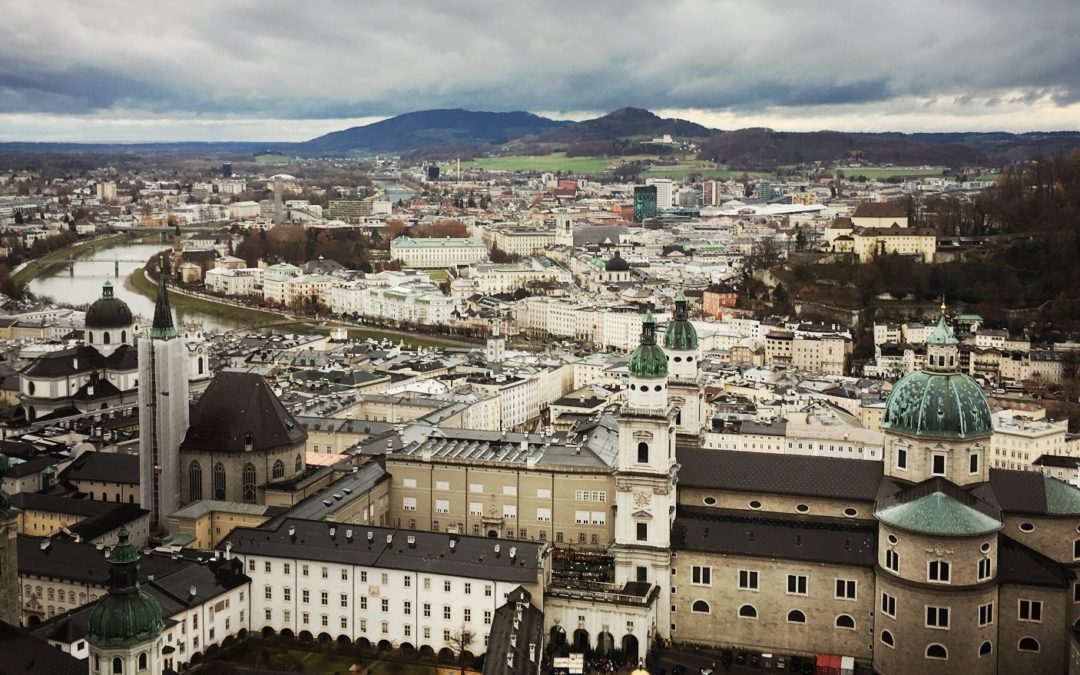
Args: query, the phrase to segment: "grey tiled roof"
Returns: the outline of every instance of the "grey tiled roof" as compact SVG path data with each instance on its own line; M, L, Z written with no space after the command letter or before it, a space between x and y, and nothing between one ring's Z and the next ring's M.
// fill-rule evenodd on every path
M870 502L874 500L883 474L882 462L878 461L704 449L679 449L678 456L680 486L705 489L730 490L764 494L788 494Z

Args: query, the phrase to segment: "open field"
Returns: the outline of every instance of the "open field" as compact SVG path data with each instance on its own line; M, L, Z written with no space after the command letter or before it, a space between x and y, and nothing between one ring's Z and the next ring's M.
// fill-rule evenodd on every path
M81 242L70 247L56 251L37 259L34 264L29 264L12 276L11 281L14 286L23 286L47 270L49 265L43 263L54 262L77 256L84 252L109 245L124 237L123 233L107 237Z
M617 160L607 158L585 157L567 157L564 152L538 156L515 155L499 157L478 158L461 164L462 168L475 168L493 171L515 172L522 171L552 172L557 171L586 174L604 172ZM442 166L443 171L451 174L456 168L456 162Z
M290 164L291 158L284 155L264 154L260 154L255 156L254 160L256 164L279 165Z
M730 179L745 176L752 178L768 177L769 173L718 168L714 163L694 160L681 160L677 165L655 165L641 174L646 177L680 179L696 174L704 178L715 179Z
M944 173L945 167L866 167L840 168L834 169L848 179L864 176L870 180L881 180L892 177L927 177L940 176Z

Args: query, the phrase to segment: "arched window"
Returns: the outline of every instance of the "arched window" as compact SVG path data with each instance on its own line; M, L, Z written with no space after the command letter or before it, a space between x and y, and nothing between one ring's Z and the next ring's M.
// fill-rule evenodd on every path
M103 335L103 344L105 345L109 345L111 341L111 336L109 332L110 331L105 331ZM115 660L114 662L114 667L115 665Z
M121 335L121 342L124 343L127 341L126 330L122 330Z
M284 478L285 471L284 464L279 458L274 464L272 468L272 478L276 480Z
M937 659L947 659L947 650L943 645L934 643L929 645L926 649L926 658Z
M855 620L850 615L842 614L836 617L835 623L836 627L848 629L856 629Z
M204 374L204 361L202 357L197 358L197 371L199 375Z
M92 345L94 342L94 335L93 331L88 331L88 344Z
M648 463L649 459L649 448L648 443L644 442L639 442L637 448L637 459L638 463Z
M887 630L883 630L881 634L881 642L886 645L891 647L895 646L894 638L891 632Z
M806 624L806 617L804 612L797 609L793 609L788 612L787 617L787 621L790 623L795 623Z
M709 605L706 601L702 600L698 600L693 603L692 607L692 611L696 613L710 613L710 609Z
M747 604L740 607L738 611L738 616L744 618L757 618L758 614L755 607Z
M988 641L984 641L980 646L979 651L979 656L984 656L988 655L992 653L992 643Z
M112 662L112 673L115 675L122 675L123 671L123 660L119 657L115 657Z
M189 465L189 501L196 501L202 499L202 470L199 461L192 461Z
M1018 644L1018 648L1020 651L1039 652L1040 648L1039 642L1033 638L1029 637L1023 637Z
M299 473L303 471L303 462L301 454L297 454L295 461L295 473Z
M226 476L224 466L219 462L213 466L213 498L216 500L226 500Z
M138 661L138 670L145 670L147 667L147 654L144 652L139 654Z
M253 464L248 463L243 467L242 478L242 498L245 503L254 503L256 495L256 472Z

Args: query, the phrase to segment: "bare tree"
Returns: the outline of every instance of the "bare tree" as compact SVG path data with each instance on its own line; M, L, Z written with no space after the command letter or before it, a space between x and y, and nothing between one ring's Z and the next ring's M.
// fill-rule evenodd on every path
M475 634L469 629L463 626L460 630L451 633L446 641L449 648L453 651L462 674L465 672L464 655L474 640Z

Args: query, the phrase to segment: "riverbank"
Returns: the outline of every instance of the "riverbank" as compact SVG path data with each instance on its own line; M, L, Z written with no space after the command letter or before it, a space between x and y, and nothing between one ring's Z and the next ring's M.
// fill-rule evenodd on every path
M126 234L116 234L81 242L66 248L58 250L28 262L11 277L11 284L17 288L23 288L34 279L47 271L50 263L58 262L69 258L76 257L85 252L112 245L125 238Z
M228 320L252 325L261 323L280 322L297 319L294 329L298 332L328 334L332 327L341 327L346 329L350 338L400 341L413 346L471 348L478 346L478 342L431 336L421 336L403 331L373 329L337 321L311 322L281 313L238 306L227 302L198 297L170 288L169 295L171 305ZM124 284L133 291L150 298L156 297L157 285L146 276L142 267L129 274Z

